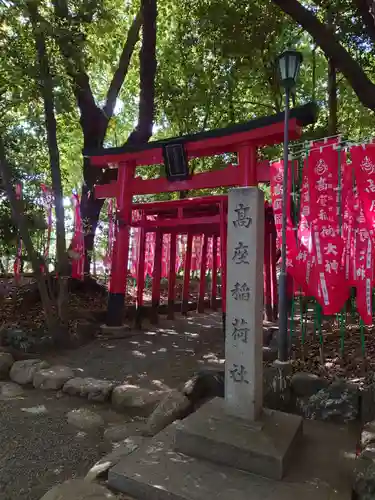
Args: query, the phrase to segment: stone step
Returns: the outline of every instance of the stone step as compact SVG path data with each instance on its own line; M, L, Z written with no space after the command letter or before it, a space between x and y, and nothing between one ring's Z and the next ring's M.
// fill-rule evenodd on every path
M353 466L351 462L343 467L338 456L355 446L355 440L345 428L312 422L307 422L303 445L295 457L295 465L283 481L268 479L221 465L187 456L175 451L174 445L176 426L173 424L121 461L109 471L108 484L110 488L124 493L137 500L206 500L210 499L225 500L290 500L294 499L313 500L351 500L351 479L349 470Z

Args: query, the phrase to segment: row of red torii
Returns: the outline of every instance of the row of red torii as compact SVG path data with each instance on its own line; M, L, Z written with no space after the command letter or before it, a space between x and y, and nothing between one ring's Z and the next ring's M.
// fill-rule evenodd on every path
M192 239L194 235L203 235L200 271L201 280L199 286L198 312L204 309L206 261L208 238L218 241L221 261L221 308L225 316L226 265L227 196L209 196L171 201L133 204L133 196L224 187L253 186L261 182L269 182L269 162L258 160L259 148L281 143L284 136L284 112L221 129L160 141L155 141L139 146L126 145L118 148L105 148L98 150L85 150L84 155L90 159L91 164L99 168L117 168L117 179L108 184L95 186L95 196L99 198L115 198L117 203L117 223L115 240L113 245L107 321L107 326L121 326L123 322L128 269L130 227L140 228L137 271L137 311L142 311L143 301L146 232L155 231L155 244L152 286L152 307L157 310L160 298L160 276L163 233L171 234L168 294L168 313L172 317L174 312L176 241L177 235L187 234L187 245L185 257L182 312L186 312L188 307ZM277 312L276 260L276 236L271 207L266 205L264 288L265 294L265 311L269 319ZM225 169L183 176L180 165L192 158L219 155L226 153L237 153L237 165L228 165ZM291 110L289 125L289 139L299 139L303 127L315 121L317 110L313 103ZM164 163L169 174L155 179L144 179L135 175L137 167ZM211 304L215 309L217 305L217 267L214 263L212 271ZM213 250L219 248L214 242Z

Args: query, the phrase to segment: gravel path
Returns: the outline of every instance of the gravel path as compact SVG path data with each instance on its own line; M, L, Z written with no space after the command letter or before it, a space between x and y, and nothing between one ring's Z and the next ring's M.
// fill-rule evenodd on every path
M161 389L174 388L185 381L191 376L203 365L222 363L224 356L224 338L222 330L221 313L211 313L204 314L192 314L187 317L177 317L174 321L162 319L157 327L145 325L143 332L135 332L133 336L125 339L106 341L96 340L87 345L75 350L45 358L52 364L63 364L78 369L82 375L114 380L119 383L125 382L151 389Z
M86 407L100 414L107 423L118 423L126 421L126 417L115 413L104 405L94 405L82 399L63 395L58 398L56 393L30 389L25 391L24 398L0 402L0 500L38 500L54 485L72 477L83 477L93 464L109 450L108 444L104 443L100 433L82 432L67 423L66 414L72 409ZM45 358L52 364L64 364L77 369L82 376L112 379L120 383L124 381L148 388L173 388L186 381L203 364L223 362L224 341L221 326L221 314L192 315L187 318L178 318L174 321L161 320L159 326L147 328L126 339L109 341L97 340L81 348ZM39 414L28 413L24 409L44 406L46 411Z
M0 402L0 500L38 500L54 485L72 477L84 476L93 464L109 450L103 442L100 434L96 432L82 432L67 423L66 413L73 409L85 407L99 413L109 423L123 422L126 418L113 412L104 406L88 404L84 400L65 395L58 400L55 393L43 392L31 389L26 391L23 398ZM44 406L46 411L38 415L23 410Z

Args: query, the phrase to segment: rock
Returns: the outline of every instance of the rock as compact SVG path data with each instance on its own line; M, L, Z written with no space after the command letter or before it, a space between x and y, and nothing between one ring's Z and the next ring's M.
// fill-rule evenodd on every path
M263 344L265 347L269 347L276 348L278 347L277 342L278 327L276 326L272 326L274 327L263 328Z
M356 496L351 498L355 498L358 500L373 500L375 497L375 463L371 462L368 467L358 473L355 480L354 489Z
M278 352L277 349L265 346L264 345L262 349L263 355L263 361L268 362L272 362L276 360L278 356Z
M362 430L361 435L361 448L365 448L368 444L375 443L375 421L373 421L366 424L365 424Z
M297 397L309 397L315 394L329 385L329 382L326 380L317 376L317 375L306 372L296 372L291 379L291 386L292 390Z
M264 406L271 409L287 412L293 412L294 408L294 402L290 382L291 378L289 374L284 372L275 366L264 367L263 374L263 394Z
M28 360L16 361L12 366L10 372L10 376L11 380L21 385L32 384L34 376L36 372L49 366L48 363L39 359L30 359Z
M31 353L37 352L44 348L48 348L53 344L51 336L49 335L42 329L35 331L25 331L19 328L7 328L2 334L2 345L17 350L18 352Z
M85 478L86 481L92 481L99 477L101 477L105 475L109 469L118 463L124 458L139 448L143 443L146 438L139 436L131 436L126 439L117 447L113 451L106 455L93 466L88 473Z
M190 400L183 394L177 390L171 390L159 404L150 416L146 424L146 428L145 433L149 436L153 436L175 421L175 420L183 418L192 411L193 406Z
M86 397L90 400L98 402L103 402L108 399L115 384L111 381L103 380L87 377L88 378L75 377L66 382L62 390L66 393L72 395L77 395L82 397Z
M335 381L328 386L310 397L306 402L302 404L301 408L305 417L310 419L328 421L332 421L345 422L355 420L359 412L359 397L357 388L349 385L342 381Z
M70 379L74 378L74 373L72 369L68 367L64 366L52 366L52 367L43 369L36 372L33 379L33 383L34 387L47 390L58 390Z
M113 500L117 498L106 488L99 484L90 482L83 479L72 479L55 486L44 495L40 500Z
M103 418L98 414L88 409L84 408L81 408L70 411L67 415L68 423L82 430L92 430L102 428L105 424Z
M8 353L4 352L0 352L0 379L7 379L9 375L10 370L14 362L14 359L12 355Z
M371 421L375 418L375 381L370 381L372 382L366 384L365 386L360 388L360 413L361 421L364 423Z
M225 373L223 369L206 369L200 371L185 383L181 391L195 406L215 397L224 397L224 383Z
M145 433L145 427L143 423L137 421L135 422L129 422L124 424L112 425L107 428L104 432L104 439L113 442L117 442L122 441L131 436L142 435Z
M118 386L113 389L111 401L115 409L121 411L125 411L130 414L142 416L146 416L150 415L165 394L165 391L151 391L134 386L132 385L125 384Z
M375 459L375 421L366 423L363 428L361 433L360 446L360 458L368 459L373 460Z
M22 387L19 385L15 383L11 382L0 382L0 398L1 400L5 400L22 396L24 392Z

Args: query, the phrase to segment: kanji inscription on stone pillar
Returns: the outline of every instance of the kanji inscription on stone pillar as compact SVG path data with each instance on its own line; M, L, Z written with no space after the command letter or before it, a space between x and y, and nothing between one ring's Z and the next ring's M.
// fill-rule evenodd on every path
M262 390L263 293L264 230L264 200L263 193L256 187L234 188L229 193L228 221L227 256L226 338L225 351L226 355L225 392L225 402L227 411L235 416L255 421L261 412L263 399Z

